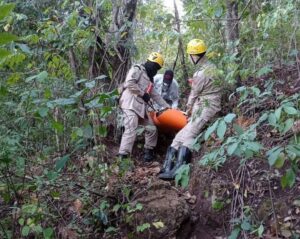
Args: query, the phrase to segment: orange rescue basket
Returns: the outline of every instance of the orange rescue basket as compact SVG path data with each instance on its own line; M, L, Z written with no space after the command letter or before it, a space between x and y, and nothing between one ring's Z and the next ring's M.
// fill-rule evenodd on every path
M168 109L161 112L150 112L150 115L154 123L158 128L160 131L167 132L177 132L183 128L187 123L187 116L182 111L174 109Z

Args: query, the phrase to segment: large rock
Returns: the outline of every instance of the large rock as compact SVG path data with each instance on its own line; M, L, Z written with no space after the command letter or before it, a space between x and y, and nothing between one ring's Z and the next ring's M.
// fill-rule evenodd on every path
M146 225L151 226L141 232L137 232L134 238L170 238L175 237L176 233L184 221L185 222L188 218L189 220L190 212L189 206L184 198L180 197L175 189L171 187L170 183L159 180L153 183L149 188L142 190L136 193L136 197L133 204L141 203L143 206L142 210L136 212L133 219L130 223L132 227L133 231L136 231L138 226Z

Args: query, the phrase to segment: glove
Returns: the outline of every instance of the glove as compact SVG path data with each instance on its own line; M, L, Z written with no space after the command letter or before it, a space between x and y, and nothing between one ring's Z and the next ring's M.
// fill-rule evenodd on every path
M144 96L143 94L142 98L147 104L149 102L150 98L150 97L149 93L144 93Z

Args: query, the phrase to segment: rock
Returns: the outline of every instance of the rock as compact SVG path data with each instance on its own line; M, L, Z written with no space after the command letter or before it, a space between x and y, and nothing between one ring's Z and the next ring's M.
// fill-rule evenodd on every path
M133 230L131 231L137 231L138 226L150 224L150 227L146 229L141 232L136 232L136 238L149 238L153 239L157 238L171 238L175 236L182 223L189 219L190 215L190 209L187 202L184 198L179 196L177 191L171 187L170 183L164 181L158 180L153 182L151 186L143 192L139 192L133 203L133 207L138 203L142 204L143 208L139 211L134 214L134 219L129 223Z

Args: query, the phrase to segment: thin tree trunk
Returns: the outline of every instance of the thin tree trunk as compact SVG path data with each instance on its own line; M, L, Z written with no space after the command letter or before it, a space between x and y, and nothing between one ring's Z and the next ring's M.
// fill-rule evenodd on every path
M133 40L132 26L134 22L136 13L137 0L112 0L113 5L112 18L112 23L109 30L110 34L107 35L106 44L111 44L112 40L117 42L114 46L114 50L115 54L111 60L112 72L112 78L113 80L112 85L114 86L124 81L126 74L130 67L131 63L132 49L134 45Z
M240 63L240 58L239 60L240 54L239 45L237 42L239 39L239 27L238 6L238 0L226 0L227 10L227 14L226 33L228 52L231 54L235 54L236 56L236 60L235 62L239 67ZM241 78L239 72L236 76L236 87L239 87L241 84ZM237 19L235 20L232 19Z
M175 0L173 0L174 5L175 17L176 25L176 29L179 34L178 42L179 42L178 48L178 52L180 57L182 70L183 72L183 76L186 81L188 78L188 73L185 61L185 53L182 40L180 25L180 21L177 6ZM174 69L172 70L175 70L176 63L174 63ZM176 59L177 61L177 58Z

